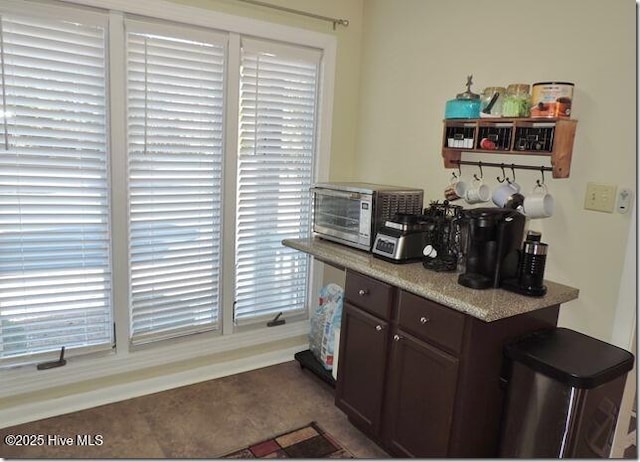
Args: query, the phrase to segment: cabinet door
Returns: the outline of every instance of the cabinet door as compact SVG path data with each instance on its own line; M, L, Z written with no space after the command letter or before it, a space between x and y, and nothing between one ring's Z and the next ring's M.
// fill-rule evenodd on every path
M457 381L458 359L426 343L412 337L402 331L398 331L391 341L391 357L389 375L390 390L385 403L385 418L384 425L386 442L393 454L403 457L446 457L453 416L453 410Z
M348 415L351 421L365 432L373 436L379 436L380 430L382 399L388 342L388 324L381 320L345 302L343 314L336 395L336 405Z

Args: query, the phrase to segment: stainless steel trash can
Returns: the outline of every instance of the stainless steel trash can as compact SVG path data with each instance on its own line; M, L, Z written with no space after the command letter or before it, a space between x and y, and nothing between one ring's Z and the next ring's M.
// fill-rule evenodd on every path
M580 457L590 458L609 456L610 450L627 373L633 366L633 355L622 349L569 329L558 328L534 333L521 338L505 347L505 355L511 363L503 421L500 448L500 457L549 458Z

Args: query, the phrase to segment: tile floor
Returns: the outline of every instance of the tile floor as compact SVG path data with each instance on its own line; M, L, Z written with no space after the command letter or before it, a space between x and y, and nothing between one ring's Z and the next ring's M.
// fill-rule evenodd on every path
M333 389L292 361L283 364L90 409L8 428L0 429L0 458L212 458L315 421L358 458L385 458L389 456L350 424L345 415L333 404ZM102 435L103 444L94 446L46 446L10 447L3 443L6 434L57 435L74 438L78 435Z

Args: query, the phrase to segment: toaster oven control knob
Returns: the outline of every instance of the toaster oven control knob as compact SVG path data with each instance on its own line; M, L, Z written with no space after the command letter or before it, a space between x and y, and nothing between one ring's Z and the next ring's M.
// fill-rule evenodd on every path
M363 296L367 295L369 293L367 289L361 289L358 291L358 295Z
M376 325L375 329L379 332L383 330L383 327L380 325Z

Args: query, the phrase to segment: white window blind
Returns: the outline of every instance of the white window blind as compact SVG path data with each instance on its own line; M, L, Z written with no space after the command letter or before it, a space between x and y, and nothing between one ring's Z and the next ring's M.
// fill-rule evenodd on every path
M140 343L217 328L220 291L223 98L225 63L225 38L208 33L168 26L157 29L143 23L127 21L128 120L130 293L132 343Z
M243 39L241 55L240 110L239 146L237 188L235 302L234 319L237 324L264 319L280 312L289 313L304 312L310 261L305 254L281 245L283 239L308 237L310 232L310 198L309 189L312 183L315 157L316 116L320 52L302 47L280 45L251 39Z
M3 14L0 19L0 76L1 80L0 137L0 359L11 362L34 360L38 354L57 350L62 346L79 352L113 347L110 249L108 177L105 88L105 23L100 16L89 22L64 15L69 20L41 19Z

